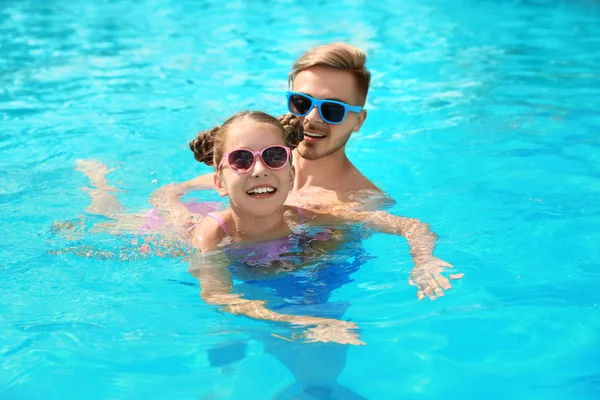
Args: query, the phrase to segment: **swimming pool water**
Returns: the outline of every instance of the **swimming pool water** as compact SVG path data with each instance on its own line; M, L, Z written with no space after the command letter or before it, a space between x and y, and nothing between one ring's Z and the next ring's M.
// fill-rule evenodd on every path
M0 399L268 399L294 383L293 372L325 374L343 366L338 382L346 389L368 399L509 399L600 399L600 230L600 138L600 6L595 1L378 1L301 2L281 1L100 1L86 4L65 0L0 2L0 349ZM348 253L334 255L334 261L349 263L327 304L348 308L343 317L359 324L363 347L344 348L272 340L269 333L289 335L289 328L229 315L203 303L183 257L130 257L131 237L99 234L68 241L50 228L55 221L77 220L89 203L82 174L72 169L78 158L98 159L117 169L109 175L110 182L122 190L118 197L133 212L148 208L148 195L161 184L188 179L208 169L195 162L186 145L198 130L212 126L234 112L249 108L282 114L287 74L294 59L311 46L341 39L367 50L373 78L365 126L349 141L349 156L363 172L398 201L390 211L426 220L440 236L436 253L466 275L442 300L418 302L407 280L411 265L404 239L373 234L356 247L367 255L355 269ZM110 252L111 256L84 255L90 248ZM293 354L286 366L272 356Z

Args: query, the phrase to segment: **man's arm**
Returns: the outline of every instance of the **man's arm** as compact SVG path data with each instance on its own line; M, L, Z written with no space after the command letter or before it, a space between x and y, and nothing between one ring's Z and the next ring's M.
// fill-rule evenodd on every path
M232 278L228 268L220 266L221 262L213 256L213 262L207 262L210 259L202 254L196 254L191 257L189 272L199 280L201 289L201 297L208 304L223 306L222 310L235 315L243 315L254 319L278 322L284 322L295 325L312 326L304 335L304 339L309 341L334 342L359 345L364 343L359 340L358 335L355 331L356 325L347 321L325 318L284 314L273 311L265 307L265 300L250 300L242 298L240 294L232 294Z
M381 232L400 235L407 239L410 254L414 263L409 279L410 284L418 287L417 296L420 301L426 296L433 300L444 295L444 291L452 288L448 279L441 275L445 268L454 268L451 264L433 255L438 236L430 230L429 225L413 218L398 217L383 211L371 212L349 211L338 211L331 214L305 211L306 216L318 223L324 224L343 221L350 222L360 222L370 226ZM461 279L463 274L450 274L451 279Z
M438 237L435 233L430 230L429 225L413 218L401 218L400 229L400 234L406 238L409 246L409 251L413 259L414 265L409 278L409 284L416 286L418 287L417 296L420 301L426 296L433 300L444 295L444 290L448 290L452 288L449 280L440 274L447 268L453 268L453 265L433 255ZM450 279L460 279L465 274L450 274Z
M453 268L453 265L433 255L438 236L430 230L429 225L414 218L397 217L385 212L374 212L365 217L364 222L383 232L399 234L407 239L410 254L413 260L414 265L409 278L409 284L417 286L417 297L420 301L426 296L433 300L444 295L444 291L453 288L449 280L440 274L447 268ZM463 274L450 274L451 279L461 279Z

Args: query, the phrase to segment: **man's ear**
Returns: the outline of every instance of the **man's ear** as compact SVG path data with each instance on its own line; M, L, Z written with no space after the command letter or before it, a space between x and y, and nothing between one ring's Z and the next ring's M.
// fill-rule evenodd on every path
M362 125L366 119L367 117L367 111L364 109L359 113L358 118L353 128L353 132L355 132L359 131Z
M218 192L221 197L226 197L228 194L226 188L222 179L221 178L221 174L220 172L216 172L213 176L213 180L216 191Z

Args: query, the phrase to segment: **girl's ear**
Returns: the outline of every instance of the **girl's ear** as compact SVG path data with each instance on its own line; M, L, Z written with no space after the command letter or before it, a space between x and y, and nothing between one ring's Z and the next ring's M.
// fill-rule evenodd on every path
M214 185L216 190L219 194L222 197L226 197L228 194L225 186L223 181L221 177L221 173L220 172L216 172L213 176Z
M293 165L291 165L290 172L290 191L293 190L294 185L295 181L295 166Z

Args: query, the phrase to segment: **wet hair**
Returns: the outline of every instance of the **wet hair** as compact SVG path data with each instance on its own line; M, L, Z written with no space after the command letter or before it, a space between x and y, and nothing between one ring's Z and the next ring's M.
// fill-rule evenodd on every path
M189 147L193 151L195 159L199 162L212 166L216 169L220 162L224 154L223 149L227 131L231 125L244 119L273 126L279 130L286 145L291 149L295 149L304 137L302 124L293 114L285 114L277 118L263 112L257 111L243 111L231 117L220 126L216 126L211 129L204 131L198 133L195 139L189 141Z
M299 73L315 66L322 66L350 72L354 78L362 104L364 106L368 92L371 78L371 74L366 68L366 53L359 49L351 45L342 42L318 46L307 51L296 60L288 77L288 82L290 89L293 85L293 81Z

